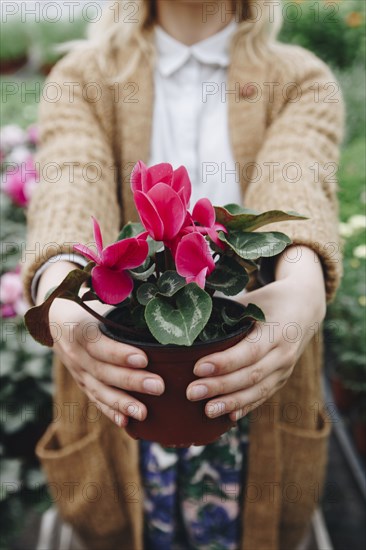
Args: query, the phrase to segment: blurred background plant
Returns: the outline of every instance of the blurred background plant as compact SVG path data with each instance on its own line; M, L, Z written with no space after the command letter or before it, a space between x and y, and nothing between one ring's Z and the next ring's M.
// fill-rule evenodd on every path
M5 61L18 59L21 70L1 78L1 146L0 150L1 202L1 239L4 244L1 255L0 308L2 326L0 392L2 404L0 421L1 501L3 539L0 548L7 548L11 535L21 527L24 516L29 508L41 510L49 506L50 500L44 488L44 480L34 455L34 446L52 416L51 396L52 392L51 353L33 342L25 331L22 316L25 307L20 289L19 266L25 235L25 220L27 203L38 180L33 158L37 140L37 116L44 76L61 54L54 51L57 44L84 37L86 22L80 15L72 24L67 20L30 22L25 24L14 18L2 24L0 64L1 73L10 71ZM341 86L347 106L347 128L339 172L340 230L343 239L344 275L341 287L336 299L329 308L326 324L327 373L338 378L349 393L345 419L353 430L361 434L361 453L366 413L365 362L366 358L365 337L366 292L365 283L365 213L366 193L364 185L365 165L365 80L364 73L365 51L365 4L363 0L294 0L283 2L284 26L280 36L281 41L299 44L311 50L331 66Z

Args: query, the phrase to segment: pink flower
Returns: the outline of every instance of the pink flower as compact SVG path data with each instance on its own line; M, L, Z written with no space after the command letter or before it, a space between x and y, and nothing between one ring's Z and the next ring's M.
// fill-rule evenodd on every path
M133 280L126 270L132 269L141 265L146 259L148 252L148 245L145 239L139 238L130 238L119 241L104 248L99 223L93 218L94 237L97 249L97 255L94 251L82 244L74 245L74 249L97 264L92 270L91 274L93 287L96 293L104 303L113 305L121 302L127 298L133 289Z
M27 131L27 135L28 139L32 145L37 145L37 144L39 140L39 130L37 125L32 125L28 127Z
M191 194L191 184L188 173L185 167L181 165L178 169L173 170L172 165L168 163L161 163L148 168L146 166L142 161L138 161L134 167L131 174L131 188L133 192L140 191L147 194L156 184L163 183L167 184L177 193L185 207L188 208Z
M3 190L12 200L17 205L23 207L27 206L29 200L38 178L33 159L30 155L26 161L19 164L15 169L13 168L8 169L4 179Z
M3 126L0 131L0 136L1 148L5 151L5 155L13 148L20 145L23 145L26 139L25 131L16 125L9 125L7 126Z
M147 231L154 240L163 242L168 245L178 234L185 222L191 191L191 185L187 171L183 166L174 171L171 165L167 163L163 163L147 168L143 162L139 161L134 168L131 177L131 188L133 192L135 204L142 223Z
M206 277L214 270L215 266L207 241L200 232L194 232L183 237L177 247L175 258L177 272L182 276L186 278L186 283L195 282L202 288L204 288Z
M1 276L0 283L0 287L1 317L13 317L17 315L23 315L27 308L23 296L23 289L19 269L6 273Z
M142 223L149 234L154 240L168 243L176 237L183 225L186 217L186 209L179 196L170 186L164 183L158 183L149 192L136 191L134 195L135 203Z
M217 232L220 231L227 233L227 229L221 224L215 222L216 218L215 211L213 206L209 199L204 198L197 201L197 202L193 209L192 215L193 221L199 223L194 228L190 227L186 228L187 231L198 231L203 234L207 234L213 242L221 248L225 246L218 236Z

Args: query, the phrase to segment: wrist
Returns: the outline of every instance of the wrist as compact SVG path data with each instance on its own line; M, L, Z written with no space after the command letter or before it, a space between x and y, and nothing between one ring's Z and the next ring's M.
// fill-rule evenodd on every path
M314 251L308 247L304 246L291 246L279 257L275 267L275 280L279 281L286 280L286 284L289 292L293 291L294 298L298 301L302 301L305 308L309 310L313 309L316 317L321 321L323 320L326 312L326 292L323 271L320 259Z

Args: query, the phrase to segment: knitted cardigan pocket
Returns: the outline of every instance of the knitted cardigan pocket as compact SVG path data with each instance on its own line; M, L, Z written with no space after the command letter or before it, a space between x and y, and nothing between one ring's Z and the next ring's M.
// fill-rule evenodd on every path
M283 423L279 426L281 437L282 456L286 458L286 462L282 461L282 485L280 489L282 494L281 502L282 508L282 522L280 531L282 536L279 546L282 550L293 550L304 535L304 526L308 525L315 508L320 505L326 469L328 440L331 429L331 419L322 411L313 411L317 418L315 423L317 429L304 429ZM289 524L285 521L289 517Z
M106 540L111 540L115 534L118 539L122 534L126 525L126 517L118 501L116 490L116 485L111 468L103 451L103 431L99 427L75 442L60 448L57 435L57 422L50 425L36 446L36 453L41 462L49 482L49 489L63 519L76 526L81 536L88 539L88 533L92 533L95 538L89 548L99 548L98 538L103 539L104 550L109 546Z

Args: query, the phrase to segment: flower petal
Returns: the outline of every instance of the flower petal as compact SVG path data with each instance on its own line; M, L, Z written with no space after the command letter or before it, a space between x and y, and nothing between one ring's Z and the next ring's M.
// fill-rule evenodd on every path
M145 190L147 177L147 169L146 165L142 161L138 161L135 165L131 173L130 181L131 189L133 192Z
M97 247L98 255L101 256L102 254L103 246L103 242L101 233L100 226L97 220L92 216L93 224L93 230L95 242Z
M188 284L192 282L194 282L203 289L204 289L205 285L206 277L208 269L207 267L204 267L196 276L186 277L186 283Z
M207 241L200 233L196 232L187 235L183 237L177 248L175 259L177 271L181 276L186 277L187 283L192 277L201 281L202 277L202 270L206 269L206 273L210 274L214 270L215 266Z
M197 222L202 226L207 227L211 227L214 225L216 217L214 208L210 200L206 198L201 198L203 199L198 200L193 209L192 216L195 222Z
M136 207L140 217L140 219L145 228L153 238L158 241L162 240L164 230L164 226L162 221L156 208L153 202L148 195L140 191L134 192L134 199Z
M147 192L154 186L158 183L165 183L169 185L171 184L173 173L173 169L171 164L167 163L160 163L148 168L147 184L147 188L142 190Z
M105 248L103 252L103 265L106 267L112 268L115 270L130 269L140 266L145 260L148 254L148 243L143 239L132 237L114 243Z
M170 241L178 234L186 218L186 209L178 194L169 186L163 183L157 183L148 193L148 197L153 203L163 224L164 231L163 236L159 240Z
M217 246L223 250L226 248L226 245L220 240L217 232L215 229L210 229L210 227L207 231L207 234L210 238ZM227 232L226 230L225 228L225 232Z
M130 276L124 271L115 271L104 266L97 266L92 269L91 273L93 288L97 295L106 303L112 305L118 304L127 298L133 289L133 282Z
M77 244L73 246L74 250L80 253L90 260L95 262L96 264L100 263L100 258L95 254L93 250L82 244Z
M187 209L188 208L191 195L191 182L187 170L184 166L180 166L179 168L174 171L171 186L179 195Z

